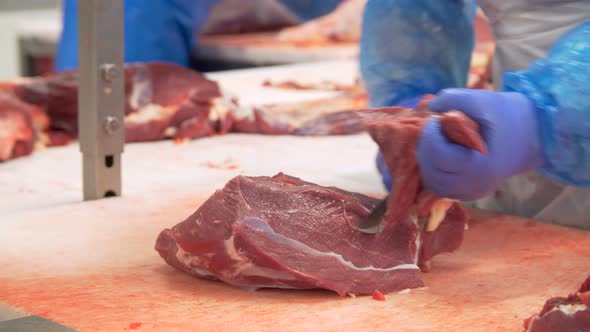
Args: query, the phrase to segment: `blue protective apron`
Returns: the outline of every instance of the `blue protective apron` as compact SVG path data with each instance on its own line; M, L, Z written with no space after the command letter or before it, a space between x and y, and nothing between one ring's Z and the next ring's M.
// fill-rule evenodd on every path
M493 66L495 88L499 90L502 86L502 76L505 71L524 70L534 61L544 57L555 42L568 31L590 19L590 0L481 0L477 3L488 17L493 28L496 40L496 50ZM529 172L511 178L504 182L495 193L474 203L476 207L532 218L553 223L590 229L590 188L564 186L546 179L536 172Z

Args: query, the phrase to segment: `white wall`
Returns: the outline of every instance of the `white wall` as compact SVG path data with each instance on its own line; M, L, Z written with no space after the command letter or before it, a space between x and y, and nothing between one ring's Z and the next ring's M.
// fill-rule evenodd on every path
M0 11L0 80L5 80L19 76L20 62L18 55L18 45L17 38L18 32L32 25L38 26L42 23L50 26L54 26L60 23L61 12L58 6L53 8L33 9L4 10Z

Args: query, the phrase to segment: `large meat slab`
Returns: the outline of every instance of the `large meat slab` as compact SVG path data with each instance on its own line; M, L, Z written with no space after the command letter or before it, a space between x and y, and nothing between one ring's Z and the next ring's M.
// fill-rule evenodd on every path
M125 133L127 142L152 141L166 138L187 139L200 137L226 131L224 120L231 103L223 100L217 83L207 79L202 74L172 64L155 62L143 64L129 64L125 66ZM77 110L78 106L78 74L76 70L39 77L22 79L0 83L0 125L6 129L0 138L0 144L3 150L0 154L0 161L31 154L35 145L42 147L67 142L67 137L76 137L78 130ZM35 119L48 118L43 122ZM44 131L49 138L43 139ZM58 141L53 143L52 137Z
M364 195L321 186L282 174L271 177L236 177L206 201L195 213L173 228L163 230L156 241L156 249L167 263L194 276L220 280L232 285L244 288L322 288L332 290L341 295L352 294L369 294L376 290L386 292L423 286L419 267L428 271L432 257L442 252L452 252L460 246L468 217L460 205L451 201L439 198L421 189L415 150L422 126L434 115L430 111L396 108L359 111L355 113L367 126L372 136L379 145L394 178L394 191L390 196L383 226L376 235L360 233L355 226L376 207L378 200ZM469 147L481 148L483 144L477 132L477 126L463 115L451 114L443 116L443 127L454 128L451 140Z

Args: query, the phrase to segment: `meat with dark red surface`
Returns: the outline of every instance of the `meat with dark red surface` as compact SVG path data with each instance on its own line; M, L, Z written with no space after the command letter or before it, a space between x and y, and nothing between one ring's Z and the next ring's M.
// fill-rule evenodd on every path
M579 288L577 292L566 297L557 297L549 299L545 304L540 312L525 320L525 331L530 332L556 332L567 331L586 332L590 331L590 277L588 277Z
M423 286L419 266L428 269L433 256L439 253L453 251L460 246L468 217L461 206L448 200L440 199L421 189L415 150L421 128L434 113L398 108L385 108L354 113L366 124L372 136L380 146L387 164L394 175L395 190L390 197L384 223L379 233L372 235L359 232L355 226L378 204L378 200L364 195L309 183L283 174L272 177L236 177L211 197L192 215L172 228L163 230L156 241L156 249L167 263L194 276L220 280L232 285L244 288L323 288L342 294L371 294L376 290L387 292ZM467 124L459 130L466 132L477 130ZM468 147L475 142L461 142ZM427 219L421 224L421 217Z
M209 80L199 73L171 64L154 62L145 64L129 64L125 66L125 133L127 142L152 141L166 138L189 139L227 132L232 123L225 123L232 119L226 115L230 112L231 103L223 100L217 83ZM78 128L77 111L78 75L75 70L41 77L22 79L0 83L0 111L3 115L0 119L0 125L4 128L11 128L9 133L6 129L0 139L0 143L5 150L14 145L14 138L19 137L17 143L18 153L1 153L0 160L5 160L32 153L34 144L40 146L61 145L77 135ZM40 140L39 134L35 140L26 129L28 114L35 114L36 118L49 116L44 130L51 129L46 139ZM15 113L14 103L18 103L19 115Z
M10 95L0 92L0 161L11 159L31 154L33 151L37 140L41 140L45 139L45 133L49 126L49 119L38 107L24 103Z
M208 120L209 113L214 106L215 100L222 97L217 83L209 80L199 73L173 64L155 62L146 64L129 64L125 66L125 110L126 142L156 140L168 137L175 137L180 129L193 119L198 119L201 129L196 131L198 136L211 135L214 131ZM75 136L77 135L77 112L78 74L75 70L43 77L20 81L11 87L12 93L24 102L38 106L45 110L51 119L51 126Z

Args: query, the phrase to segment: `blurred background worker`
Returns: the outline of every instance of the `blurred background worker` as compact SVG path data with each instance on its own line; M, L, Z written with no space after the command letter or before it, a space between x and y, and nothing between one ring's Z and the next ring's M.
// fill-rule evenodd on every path
M229 33L248 32L251 28L270 29L293 25L324 15L332 11L343 0L324 0L320 1L298 0L125 0L125 62L164 61L186 66L190 64L191 54L196 45L197 37L201 32L210 33ZM63 28L57 53L56 70L64 70L77 68L77 0L63 0ZM241 22L238 26L234 22Z
M361 41L361 70L373 107L397 105L413 106L422 95L442 91L428 106L432 111L443 112L458 108L479 123L489 151L487 156L450 143L442 135L438 121L433 119L424 127L417 153L424 185L438 195L467 201L476 200L475 206L562 224L589 228L590 194L590 157L590 0L482 0L477 3L490 20L496 40L496 53L494 59L494 80L496 89L504 92L458 89L465 86L473 41L472 24L476 3L465 0L370 0L365 8ZM378 165L387 187L391 188L391 179L379 156Z

